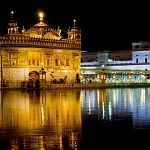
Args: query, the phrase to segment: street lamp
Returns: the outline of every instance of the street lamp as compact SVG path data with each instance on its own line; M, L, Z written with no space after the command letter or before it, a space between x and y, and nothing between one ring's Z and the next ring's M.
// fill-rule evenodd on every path
M106 76L104 68L100 73L100 78L102 86L105 86L106 84Z
M106 79L106 77L105 70L102 70L100 74L100 79L101 81L105 81Z
M46 72L43 67L42 67L39 73L40 73L40 78L41 80L45 80L46 78Z
M40 85L40 87L44 87L46 80L46 72L43 67L42 67L39 73Z

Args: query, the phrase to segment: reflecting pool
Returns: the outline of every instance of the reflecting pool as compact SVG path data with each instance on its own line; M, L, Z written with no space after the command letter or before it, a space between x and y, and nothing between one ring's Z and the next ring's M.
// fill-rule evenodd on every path
M137 146L146 142L147 136L150 136L150 88L108 88L104 89L90 89L50 90L0 90L0 146L5 150L9 149L12 150L62 150L99 149L103 146L107 147L116 148L118 144L124 144L121 148L129 144Z

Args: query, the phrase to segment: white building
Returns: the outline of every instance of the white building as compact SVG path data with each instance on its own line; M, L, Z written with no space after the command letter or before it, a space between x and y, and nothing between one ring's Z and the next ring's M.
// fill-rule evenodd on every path
M132 50L116 51L101 51L90 53L82 53L81 72L82 79L89 81L89 79L93 79L91 80L96 81L99 79L99 74L101 70L105 70L107 78L108 83L109 82L111 81L116 82L116 80L120 80L120 82L125 81L129 82L129 80L134 82L136 79L136 82L149 82L150 76L150 42L133 42L132 45Z
M100 51L92 53L82 53L82 57L84 61L81 62L81 69L96 69L115 70L150 70L150 42L133 42L132 45L132 50L116 51Z

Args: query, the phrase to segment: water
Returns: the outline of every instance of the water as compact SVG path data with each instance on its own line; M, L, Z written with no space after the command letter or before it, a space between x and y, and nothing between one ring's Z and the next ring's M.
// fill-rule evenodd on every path
M32 90L28 91L14 90L4 90L0 91L0 148L6 150L81 150L85 149L94 150L105 148L105 149L110 148L120 149L133 147L134 148L141 146L143 147L148 145L150 133L150 88L109 88L105 89L89 89L79 90L75 89L65 90Z

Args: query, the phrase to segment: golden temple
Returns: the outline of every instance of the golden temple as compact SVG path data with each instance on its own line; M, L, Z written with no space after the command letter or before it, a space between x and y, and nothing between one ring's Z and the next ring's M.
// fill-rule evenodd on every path
M81 53L82 53L81 46L81 30L78 30L76 26L76 20L74 20L74 26L70 29L68 29L67 34L68 35L65 39L61 34L61 29L59 25L57 29L52 28L51 26L45 23L43 17L44 17L43 13L39 13L39 21L34 25L28 29L23 28L21 33L19 33L18 28L17 22L15 21L13 15L15 12L11 11L12 17L8 24L7 28L8 32L5 36L0 36L1 60L1 83L6 82L13 85L18 84L22 82L27 82L32 81L33 86L35 86L36 81L40 80L40 74L43 70L45 74L44 78L43 87L46 82L67 83L75 83L80 73L80 69Z

